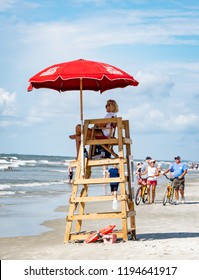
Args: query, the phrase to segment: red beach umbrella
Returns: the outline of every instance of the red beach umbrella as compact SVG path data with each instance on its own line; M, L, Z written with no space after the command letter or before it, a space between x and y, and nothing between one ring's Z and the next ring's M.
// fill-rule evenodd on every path
M29 79L30 84L27 91L30 91L34 88L38 89L41 88L47 88L59 91L60 92L69 91L80 90L80 115L82 131L81 143L82 155L82 162L83 160L83 105L82 90L88 90L104 92L104 91L116 88L123 88L129 86L137 86L139 83L131 76L122 70L114 66L104 63L81 59L76 60L57 64L48 67Z
M32 88L48 88L60 91L65 91L80 90L80 80L83 79L83 89L86 90L100 91L101 93L107 90L118 88L123 88L130 85L133 86L137 86L138 82L131 76L122 70L114 66L104 63L81 59L53 65L48 67L29 79L30 85L28 91L32 90Z

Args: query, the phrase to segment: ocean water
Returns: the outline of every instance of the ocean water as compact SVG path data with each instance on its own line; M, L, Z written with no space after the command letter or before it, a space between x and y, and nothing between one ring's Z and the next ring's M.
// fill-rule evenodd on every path
M0 154L0 237L24 236L29 235L36 235L49 230L41 224L47 220L62 218L65 219L67 213L53 211L59 206L68 205L69 197L71 195L72 185L68 183L68 173L67 171L69 163L73 158L68 157L31 155ZM91 187L88 195L92 195L92 193L98 194L105 189L99 185ZM96 168L93 173L93 177L102 177L103 169L101 168Z
M67 213L54 211L59 206L67 205L71 194L72 185L68 183L68 175L67 170L71 157L30 155L0 154L0 237L24 236L31 235L37 235L50 229L42 225L43 221L62 218L65 219ZM89 188L89 195L95 194L96 195L104 194L107 190L105 190L103 185L96 185ZM92 175L94 177L102 177L103 171L102 167L99 167L93 170ZM168 167L171 162L165 161L161 161L162 168L164 169ZM165 184L163 176L159 180L159 185ZM193 176L198 175L198 172L191 172L190 175ZM134 165L139 161L135 160Z
M67 167L71 158L59 157L27 155L4 155L0 155L0 226L1 224L0 236L15 236L34 235L49 230L40 224L44 221L53 218L62 218L61 213L53 211L58 205L65 205L71 190L71 186L67 182Z

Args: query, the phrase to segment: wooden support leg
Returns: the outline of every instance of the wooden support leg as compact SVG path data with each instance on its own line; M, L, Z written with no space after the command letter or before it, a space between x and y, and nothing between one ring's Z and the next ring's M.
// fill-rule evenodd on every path
M128 231L127 218L123 218L122 220L122 224L123 238L124 241L128 241Z
M84 185L84 186L80 195L80 197L85 197L87 195L88 189L88 185ZM85 202L81 202L79 208L79 215L83 215L84 213L85 206ZM76 225L75 231L76 230L78 233L81 229L82 223L82 220L77 220Z
M72 202L70 202L69 212L67 217L66 220L67 220L65 234L64 239L64 243L68 242L70 239L70 234L72 226L72 216L73 216L77 206L76 203ZM78 189L78 185L73 185L73 188L72 197L76 197L76 196Z
M123 236L123 240L127 241L128 239L128 231L127 214L127 207L126 200L121 200L121 204L122 218L122 226ZM121 183L120 186L120 190L122 198L123 197L125 197L125 183ZM123 170L123 164L121 164L120 169L121 170Z

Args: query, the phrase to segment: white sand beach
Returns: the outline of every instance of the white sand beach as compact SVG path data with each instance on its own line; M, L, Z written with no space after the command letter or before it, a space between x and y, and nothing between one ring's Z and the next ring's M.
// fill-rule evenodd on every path
M187 175L185 195L186 199L185 204L162 206L163 187L157 189L156 204L147 205L141 204L136 207L136 224L137 240L133 241L129 240L128 242L119 241L114 244L105 244L101 242L89 244L85 244L81 242L64 244L63 241L66 223L64 219L47 221L43 224L50 229L48 232L35 236L0 238L0 248L1 246L0 256L1 260L23 260L27 259L32 260L105 260L109 259L116 260L138 260L142 259L147 260L199 260L199 180L197 179L190 181ZM84 227L92 230L102 228L104 220L97 220L88 222ZM95 208L96 213L99 208L111 207L110 203L106 205L100 202L89 206ZM66 206L61 206L55 211L67 211ZM113 220L111 224L116 224L119 228L119 224ZM110 223L106 220L106 225Z

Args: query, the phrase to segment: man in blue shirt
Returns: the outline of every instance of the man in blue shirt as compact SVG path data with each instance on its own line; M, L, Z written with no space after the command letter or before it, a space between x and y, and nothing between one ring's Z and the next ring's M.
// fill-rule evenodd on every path
M173 184L175 191L176 204L179 204L179 191L181 195L181 202L184 203L185 201L184 195L185 181L185 176L187 172L187 168L186 164L182 163L181 164L181 160L180 156L177 156L173 159L175 159L175 163L171 164L170 167L162 174L164 175L169 172L169 171L173 173L174 179Z

